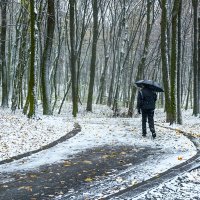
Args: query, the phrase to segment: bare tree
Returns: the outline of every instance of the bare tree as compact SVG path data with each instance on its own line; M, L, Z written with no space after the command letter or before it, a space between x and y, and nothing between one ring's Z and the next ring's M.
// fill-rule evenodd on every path
M198 115L198 102L199 104L198 97L198 41L197 43L198 39L198 0L192 0L193 10L194 15L193 19L194 19L193 26L194 30L193 45L193 81L194 79L193 84L193 115L196 116Z
M26 113L26 112L29 106L29 110L28 117L30 118L35 117L36 113L36 84L35 67L35 18L34 5L34 1L30 0L30 9L31 33L31 56L30 60L29 77L28 94L26 102L26 105L23 111L25 115Z
M177 51L178 49L177 62L177 122L178 124L182 124L182 120L181 105L182 101L181 103L181 23L182 7L182 0L180 0L180 2L178 14L178 46Z
M75 118L78 113L78 102L87 104L87 110L92 111L93 98L98 103L107 103L117 114L121 106L129 106L128 113L131 117L133 113L136 90L134 83L137 79L155 79L163 83L165 92L159 99L160 106L165 106L166 116L166 122L181 123L181 106L183 102L188 107L192 108L194 116L199 113L200 73L198 59L200 55L198 48L198 30L197 15L198 0L187 1L177 0L161 0L157 1L151 0L130 1L124 0L79 0L75 1L49 0L34 1L34 6L37 11L34 15L35 30L30 33L35 35L34 46L29 35L30 16L29 11L30 1L1 1L1 24L0 81L2 85L2 106L8 107L9 102L8 91L12 92L12 110L23 108L23 99L27 100L23 109L26 114L30 104L31 87L37 94L37 99L42 100L43 114L52 115L52 101L54 111L61 95L63 97L60 110L65 101L72 101L73 105L72 113ZM194 83L188 80L192 76ZM32 80L34 74L36 78Z
M170 124L172 124L176 122L176 83L177 73L176 75L177 67L177 21L178 17L180 0L175 0L174 3L172 13L172 28L171 45L171 61L170 79L171 89L170 93L171 101L170 113L171 115L170 120Z
M92 49L92 53L90 67L90 79L88 95L87 106L86 110L88 111L92 111L92 107L93 93L95 73L96 63L96 53L98 37L98 0L92 0L93 16L93 36Z
M15 70L14 68L13 78L14 76L12 91L12 103L11 108L13 112L15 111L17 107L19 108L23 108L23 83L23 77L25 72L28 61L27 59L29 50L27 45L28 41L27 33L29 26L29 19L28 15L29 3L24 3L23 7L20 8L19 22L18 22L17 26L20 26L20 24L23 24L22 28L21 26L21 31L18 31L17 38L19 38L17 41L19 47L18 56L18 62L16 68Z
M6 42L7 24L7 5L8 1L6 0L3 1L2 0L0 4L1 8L1 33L0 37L1 43L0 50L1 54L0 70L2 73L1 72L2 84L2 101L1 106L4 107L8 107L8 74L6 62Z
M166 0L162 0L161 3L162 14L161 15L161 50L162 68L162 75L163 83L165 94L165 103L166 117L166 121L169 122L170 118L170 99L169 82L170 78L169 80L168 62L167 47L167 40L166 36L167 28L167 15Z
M47 27L46 38L43 55L41 65L41 82L42 92L43 110L43 114L46 115L51 115L52 113L51 102L51 98L50 100L51 94L49 76L49 72L51 64L51 56L53 40L54 35L55 23L55 15L54 0L48 0L47 3L48 3L47 8Z
M71 48L70 65L72 81L72 95L73 109L72 113L75 118L77 115L78 109L77 92L77 69L76 62L75 45L75 11L75 4L74 0L70 0L69 2L70 6L70 44Z

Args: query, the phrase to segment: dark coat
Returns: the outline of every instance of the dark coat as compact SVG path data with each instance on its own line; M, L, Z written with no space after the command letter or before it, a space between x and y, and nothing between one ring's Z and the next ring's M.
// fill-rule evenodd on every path
M155 92L148 88L145 87L143 88L138 92L137 103L137 108L138 110L143 109L141 110L149 109L153 110L155 109L155 105L157 98L157 96Z

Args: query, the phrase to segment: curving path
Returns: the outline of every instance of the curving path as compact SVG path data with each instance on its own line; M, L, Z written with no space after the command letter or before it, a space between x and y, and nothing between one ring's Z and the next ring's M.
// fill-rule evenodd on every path
M63 141L55 146L51 145L46 150L35 152L31 156L23 158L21 157L16 161L11 160L7 161L0 166L0 199L4 200L9 199L17 199L24 200L31 199L33 200L38 199L42 200L49 199L113 199L111 198L125 199L128 197L134 198L134 194L139 194L145 190L175 176L181 172L186 171L198 166L199 162L199 148L197 155L180 165L167 170L165 165L170 165L171 160L178 157L171 149L163 149L163 144L159 144L161 138L152 142L151 137L144 140L139 136L137 128L132 129L138 122L134 122L124 119L122 124L117 125L121 128L111 136L109 133L116 124L115 120L108 128L109 120L94 122L90 119L85 121L81 126L82 130L78 129L71 135L72 137L63 139ZM94 127L103 132L99 135L95 132ZM174 135L167 136L163 135L162 138L166 137L165 142L167 144L167 140ZM68 149L73 149L73 154L68 153ZM90 134L85 142L85 134ZM45 161L46 165L41 165L42 161ZM83 147L83 141L88 144ZM158 173L158 171L166 171L162 173Z
M132 199L138 200L147 199L163 199L168 200L166 199L176 198L177 194L177 199L181 198L188 199L193 199L200 200L200 176L199 178L200 170L200 141L199 137L194 136L189 133L182 131L179 132L184 135L190 139L195 145L197 149L197 154L183 163L172 168L161 174L157 177L154 177L141 183L131 187L127 188L116 193L108 196L104 199L127 199L125 200ZM190 172L192 174L196 173L196 177L191 180ZM163 127L171 130L177 130L172 128L168 127ZM184 184L186 185L191 184L191 186L184 188ZM175 179L176 183L173 183L173 179ZM157 126L161 126L158 123ZM150 191L152 192L145 192Z

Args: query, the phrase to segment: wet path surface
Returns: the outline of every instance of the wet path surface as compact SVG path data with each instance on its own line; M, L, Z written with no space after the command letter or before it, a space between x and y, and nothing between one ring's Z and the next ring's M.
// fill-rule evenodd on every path
M189 172L193 170L200 169L200 152L198 152L197 155L182 164L172 168L161 174L160 173L158 177L154 177L150 179L140 183L134 186L128 188L112 195L107 196L105 199L113 199L111 200L118 199L124 199L128 200L129 199L133 199L142 193L151 189L157 187L164 182L168 181L175 177L184 173L185 172Z
M161 174L160 173L158 177L154 177L131 187L129 187L114 194L110 195L103 199L112 199L110 200L119 199L136 199L140 200L145 199L149 200L154 199L168 199L167 195L166 197L166 193L167 193L171 194L169 198L171 200L172 197L174 192L177 193L177 192L185 183L183 182L187 182L187 184L194 184L190 182L192 181L185 181L187 176L186 173L190 173L199 172L200 170L200 139L198 136L182 131L179 132L184 135L194 143L197 149L197 153L196 155L185 162L172 168ZM187 198L186 195L181 197L182 198L186 199L190 198L191 200L191 195L195 195L192 198L193 199L200 200L200 196L199 187L200 182L199 181L193 182L196 184L186 192L189 197ZM168 180L170 180L176 177L179 181L181 186L175 186L179 188L178 189L172 186L166 189L166 185L164 183L162 187L163 182L169 181L168 185L173 184ZM141 198L137 198L137 195L138 196L146 191L150 190L154 188L157 188L159 186L164 188L158 190L158 189L151 190L157 194L149 195L147 194L142 196ZM166 129L175 130L175 129L168 127L167 126ZM194 189L197 185L199 189L194 190ZM164 126L156 125L164 128L166 128ZM184 189L188 190L188 188ZM154 191L157 190L157 192ZM188 175L191 176L190 174Z
M58 164L54 164L39 168L37 171L15 172L14 174L4 173L0 175L1 180L5 181L6 183L0 184L0 199L5 200L9 200L14 199L19 200L26 200L30 199L32 200L41 199L39 200L51 199L59 195L68 194L63 199L84 199L84 196L89 189L93 187L95 190L100 187L104 178L113 177L118 174L125 171L130 166L139 164L145 161L149 156L161 154L163 153L158 149L129 147L125 146L120 146L112 147L104 146L102 147L88 150L78 154L73 158L66 160ZM94 181L96 182L101 181L96 185L92 185ZM118 180L119 184L120 186L120 180ZM9 182L6 182L8 178Z

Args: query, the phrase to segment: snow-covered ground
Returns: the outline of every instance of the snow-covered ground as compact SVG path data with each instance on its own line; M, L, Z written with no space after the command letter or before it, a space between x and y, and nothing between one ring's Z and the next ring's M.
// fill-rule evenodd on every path
M134 134L133 136L127 135L124 139L129 139L137 134L137 137L134 138L134 143L138 145L145 145L145 142L150 141L152 146L166 141L171 138L173 142L165 146L170 149L171 144L175 148L179 145L183 149L188 149L191 144L186 138L180 136L179 130L183 130L199 137L200 135L200 119L192 116L192 111L190 110L183 113L183 125L177 125L169 126L169 124L165 122L165 113L161 110L156 110L155 117L155 123L167 127L171 127L177 130L173 134L168 137L170 133L166 133L166 129L159 128L158 126L156 131L158 136L154 143L150 140L141 140L140 136L141 130L141 116L135 116L132 118L112 118L112 111L106 106L93 105L93 113L87 113L84 106L80 107L77 119L73 119L71 115L71 105L69 104L64 114L51 116L40 116L38 120L29 119L19 111L13 114L10 109L0 109L0 161L29 151L35 150L58 139L64 135L65 135L74 128L74 123L78 122L82 127L82 132L90 132L89 128L86 124L93 124L92 129L95 129L96 135L99 145L101 145L101 142L105 142L105 140L100 141L101 135L101 131L99 125L103 125L108 131L108 136L112 137L113 141L117 141L116 131L123 130L124 128L124 133ZM183 138L184 138L184 142L182 142Z
M58 139L69 132L74 128L72 122L64 121L64 119L60 117L47 117L43 116L37 120L29 119L20 112L18 111L15 115L9 110L4 110L0 109L0 161L7 159L14 156L28 152L39 149L39 148L48 144Z
M35 169L41 165L59 162L84 150L95 147L106 145L128 145L134 148L144 147L159 148L166 156L159 157L153 156L141 166L130 166L129 170L134 172L133 176L126 177L122 174L114 178L115 182L123 187L123 183L130 185L146 180L163 172L170 168L187 160L196 154L196 148L190 140L181 134L179 130L183 130L200 138L200 119L192 116L192 110L183 112L183 125L174 125L170 127L176 130L170 130L162 127L156 126L157 137L153 141L149 131L146 138L141 137L141 116L136 115L132 118L112 118L112 111L106 106L93 105L93 113L87 113L84 106L80 107L78 116L75 120L71 115L71 105L69 104L64 113L58 116L40 116L38 120L34 120L28 119L18 111L13 115L10 110L4 110L0 109L0 161L26 152L35 150L65 135L72 130L75 123L79 123L82 129L80 133L66 141L52 148L36 154L24 159L0 166L0 172L6 172L18 170L24 170ZM165 114L161 108L155 112L155 123L169 128L169 124L165 123ZM199 183L199 171L193 173ZM98 192L100 197L102 190L96 191L91 189L91 193ZM162 186L158 187L161 191ZM183 176L189 176L187 174Z
M151 199L160 200L171 200L175 199L194 200L199 200L200 198L200 169L197 169L190 172L185 173L180 176L178 176L167 182L165 182L161 184L157 187L149 191L144 192L144 194L143 194L138 197L134 198L134 200L153 200Z

